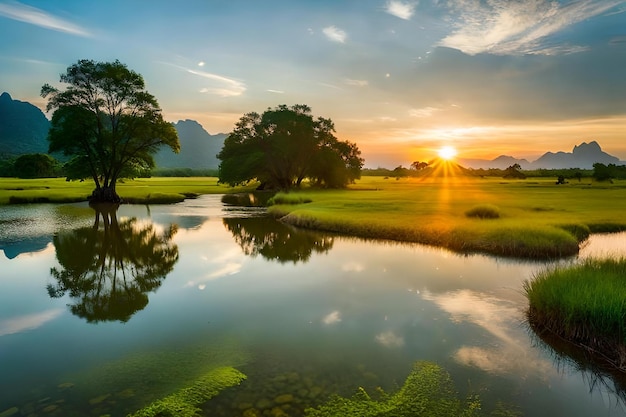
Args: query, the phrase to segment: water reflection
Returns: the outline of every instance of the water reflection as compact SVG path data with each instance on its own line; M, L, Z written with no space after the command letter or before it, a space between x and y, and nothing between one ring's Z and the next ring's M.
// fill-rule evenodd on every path
M223 222L226 228L232 233L233 237L245 254L254 257L260 255L267 260L275 260L281 263L291 262L295 263L308 261L313 253L327 253L333 246L334 241L332 237L315 232L300 230L267 217L257 217L255 218L224 218Z
M134 218L117 219L117 207L96 207L94 225L59 233L53 239L57 259L61 267L50 269L55 282L47 286L48 294L54 298L61 298L67 293L74 302L69 306L72 313L90 322L111 321L127 322L133 314L147 306L148 300L147 293L158 289L166 275L171 272L179 257L178 248L171 240L178 228L174 225L160 234L151 222L141 222Z
M581 374L589 387L590 392L598 391L611 393L621 400L622 407L626 407L626 375L623 366L618 370L611 361L599 354L584 348L559 337L548 331L538 329L529 324L529 333L531 338L537 346L544 350L553 358L556 368L563 372L568 369L573 369Z

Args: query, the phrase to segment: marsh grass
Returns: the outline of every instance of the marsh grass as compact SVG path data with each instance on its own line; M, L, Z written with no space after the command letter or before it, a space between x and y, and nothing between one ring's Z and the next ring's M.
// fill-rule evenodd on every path
M498 207L494 205L490 204L480 204L482 205L477 205L471 208L465 212L466 216L471 218L488 219L496 219L500 217L500 211Z
M626 258L588 259L578 264L566 266L561 265L555 266L538 273L523 285L529 304L527 315L528 321L532 329L539 333L548 332L589 351L592 354L602 357L604 361L621 370L626 372Z
M312 202L312 200L310 197L299 195L301 194L296 194L280 192L268 200L267 204L268 206L284 204L282 205L293 205L304 204Z
M276 204L268 209L271 214L293 225L368 238L376 238L415 242L443 247L463 253L484 253L513 257L548 259L577 255L581 243L593 232L616 232L626 229L626 219L623 215L623 202L626 197L626 191L618 182L612 187L573 183L556 186L552 180L539 180L530 185L524 181L501 182L497 179L451 178L426 179L422 178L402 178L396 181L385 180L381 177L365 177L345 190L320 190L310 189L289 192L291 197L312 200L307 204ZM497 221L480 221L466 215L467 207L495 206L502 215Z
M158 178L146 178L131 180L126 180L117 184L117 191L124 202L134 204L166 204L181 201L186 198L193 198L202 194L225 194L253 190L254 186L232 188L218 183L215 177L186 177L182 178L170 177L160 177ZM82 182L77 181L69 182L61 178L28 180L9 178L0 178L0 205L7 204L42 203L63 203L87 201L94 187L92 182L88 181Z

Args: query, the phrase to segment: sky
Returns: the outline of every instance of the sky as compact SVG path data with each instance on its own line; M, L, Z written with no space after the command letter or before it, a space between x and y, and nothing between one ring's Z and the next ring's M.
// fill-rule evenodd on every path
M568 151L582 142L597 141L605 151L626 161L626 0L180 0L38 0L0 0L0 91L7 91L14 99L28 101L44 109L46 103L38 93L45 82L60 87L59 75L79 60L120 61L144 77L147 90L157 98L166 120L197 119L209 133L229 133L242 115L282 104L308 104L314 116L333 119L337 138L357 143L368 167L393 167L432 159L443 145L455 147L459 158L492 159L502 154L534 160L546 151Z

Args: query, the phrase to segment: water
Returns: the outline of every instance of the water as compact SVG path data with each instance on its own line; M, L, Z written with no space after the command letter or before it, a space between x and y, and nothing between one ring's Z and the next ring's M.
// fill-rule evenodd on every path
M424 246L355 239L293 229L264 217L258 209L243 210L224 207L217 196L205 196L172 206L122 206L117 213L102 213L95 229L95 212L83 204L0 207L0 287L0 412L37 416L123 416L192 383L215 366L234 366L249 377L242 385L226 390L203 406L203 414L212 416L301 415L304 408L323 404L332 393L350 397L360 386L373 395L377 386L394 393L403 383L415 361L425 360L438 364L451 375L460 399L473 394L480 398L485 416L497 408L527 416L625 416L626 411L611 383L590 388L595 380L566 362L556 360L554 354L528 333L523 320L526 304L521 284L546 264L476 256L463 256ZM626 235L593 237L580 255L605 254L625 245Z

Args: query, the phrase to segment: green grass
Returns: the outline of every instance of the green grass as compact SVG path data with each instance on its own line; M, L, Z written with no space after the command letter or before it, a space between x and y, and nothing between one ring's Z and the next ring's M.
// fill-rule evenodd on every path
M381 177L364 177L344 190L320 190L309 188L275 195L270 213L294 225L363 237L408 241L444 247L464 253L478 252L507 256L546 259L575 255L581 242L591 234L626 230L626 219L623 215L623 203L626 199L626 181L598 183L587 179L556 186L553 179L505 180L493 178L446 177L385 179ZM217 178L152 178L131 180L118 184L118 194L128 202L149 204L174 202L200 194L249 193L255 186L231 188L217 183ZM32 180L0 179L0 204L15 202L56 202L85 201L94 186L89 182L67 182L62 179L42 179ZM497 212L499 217L493 221L467 215L478 208L482 213Z
M556 266L545 270L535 275L533 279L526 282L524 288L529 304L527 315L530 326L538 332L547 331L570 342L602 355L606 360L622 367L626 367L626 258L608 258L606 259L587 259L578 264L566 266Z
M483 204L472 207L464 213L466 216L471 218L488 219L496 219L500 217L500 211L498 207L494 205L490 204Z
M247 191L254 189L254 186L233 188L217 183L217 178L211 177L160 177L154 178L128 180L118 183L117 192L127 203L156 204L173 203L202 194L220 194ZM0 205L9 204L34 203L62 203L86 201L94 188L93 182L89 181L80 182L76 181L68 182L61 178L47 179L27 179L0 178Z
M521 180L505 181L501 179L441 178L430 180L416 178L386 179L379 177L365 177L345 190L322 190L306 189L289 193L291 199L312 200L307 204L276 204L269 208L271 214L295 225L364 237L409 241L439 246L466 253L477 252L508 256L547 259L573 255L578 252L579 244L592 232L612 232L626 230L626 219L623 215L623 203L626 199L626 182L617 180L614 184L598 183L587 180L556 186L552 179L535 179L531 182ZM496 221L485 221L465 214L474 207L496 207L500 217Z

